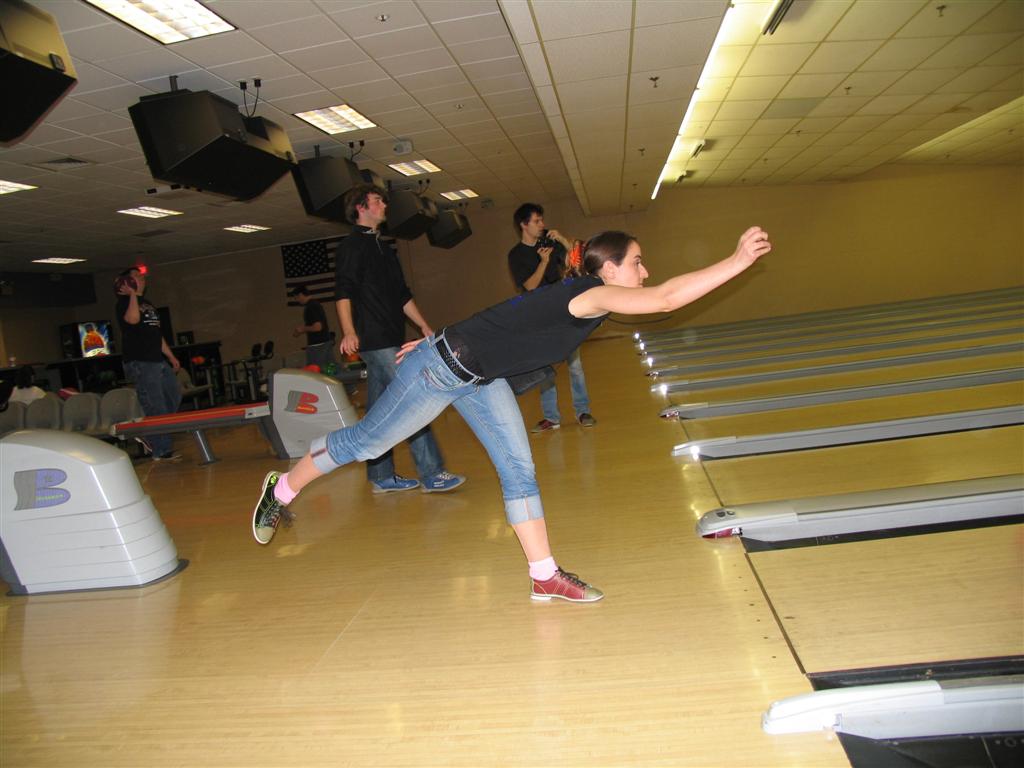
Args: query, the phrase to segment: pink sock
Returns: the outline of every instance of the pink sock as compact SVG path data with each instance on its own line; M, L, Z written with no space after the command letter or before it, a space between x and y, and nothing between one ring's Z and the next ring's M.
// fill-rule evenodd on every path
M288 474L286 473L279 477L274 489L274 497L283 504L287 505L291 503L297 495L296 491L292 490L288 483Z
M529 562L529 573L531 578L538 581L546 581L552 578L558 569L553 557L549 557L536 562Z

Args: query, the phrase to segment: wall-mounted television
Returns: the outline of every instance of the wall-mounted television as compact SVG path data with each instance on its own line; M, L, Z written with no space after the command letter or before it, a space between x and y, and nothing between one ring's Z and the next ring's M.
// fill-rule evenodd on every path
M60 332L62 353L65 358L85 358L109 355L113 353L113 348L110 325L109 321L86 321L60 326Z

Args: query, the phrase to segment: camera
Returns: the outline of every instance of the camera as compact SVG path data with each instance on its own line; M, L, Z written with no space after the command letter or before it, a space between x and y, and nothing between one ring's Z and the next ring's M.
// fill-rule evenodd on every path
M538 249L543 248L553 248L557 245L557 241L549 235L549 230L545 229L537 240L536 246Z

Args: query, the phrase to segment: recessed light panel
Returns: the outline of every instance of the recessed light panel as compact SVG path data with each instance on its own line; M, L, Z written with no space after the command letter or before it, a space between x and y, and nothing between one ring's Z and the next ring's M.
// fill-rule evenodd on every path
M143 206L134 208L119 210L119 213L149 218L160 218L177 215L182 215L183 212L176 211L148 206Z
M374 123L347 105L342 105L299 113L294 115L328 134L334 134L375 127Z
M267 230L271 228L257 225L244 224L242 225L237 225L223 228L226 230L243 233L252 233Z
M38 187L18 183L0 180L0 194L6 194L28 190L35 189Z
M82 262L86 259L74 258L48 257L48 258L33 260L33 263L54 264L59 264L63 265Z
M418 175L425 173L441 172L440 168L425 159L410 161L401 163L389 164L391 168L406 176Z
M463 189L461 190L441 193L443 197L449 200L458 200L478 197L478 194L474 191L470 189Z
M234 30L233 26L195 0L86 0L92 5L162 43L169 44Z

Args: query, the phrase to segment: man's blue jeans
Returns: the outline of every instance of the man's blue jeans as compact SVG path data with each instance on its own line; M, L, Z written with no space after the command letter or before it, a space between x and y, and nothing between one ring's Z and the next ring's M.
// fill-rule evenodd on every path
M576 348L567 359L574 410L577 418L584 413L590 413L590 404L580 354L580 349ZM540 392L540 399L543 418L558 424L561 419L557 399L557 384L553 381L547 386L542 388Z
M400 441L421 430L450 405L454 405L487 451L497 471L501 483L507 520L513 525L544 517L528 437L514 394L503 378L485 384L467 384L452 373L433 347L434 338L430 337L409 353L397 368L396 378L357 424L330 433L313 441L310 451L316 468L325 473L350 462L369 459L381 454Z
M360 351L360 356L366 364L367 374L367 412L370 410L396 376L396 367L395 358L398 348L393 347L368 351ZM421 480L426 480L444 470L444 461L438 445L429 426L429 420L408 439L410 451ZM389 479L396 473L390 444L386 450L367 461L367 477L370 482L381 482Z
M127 378L134 383L141 407L146 416L153 416L177 412L181 402L181 391L174 373L166 362L124 361L123 366ZM154 456L162 456L172 452L172 438L168 435L153 435L146 438L152 448Z

